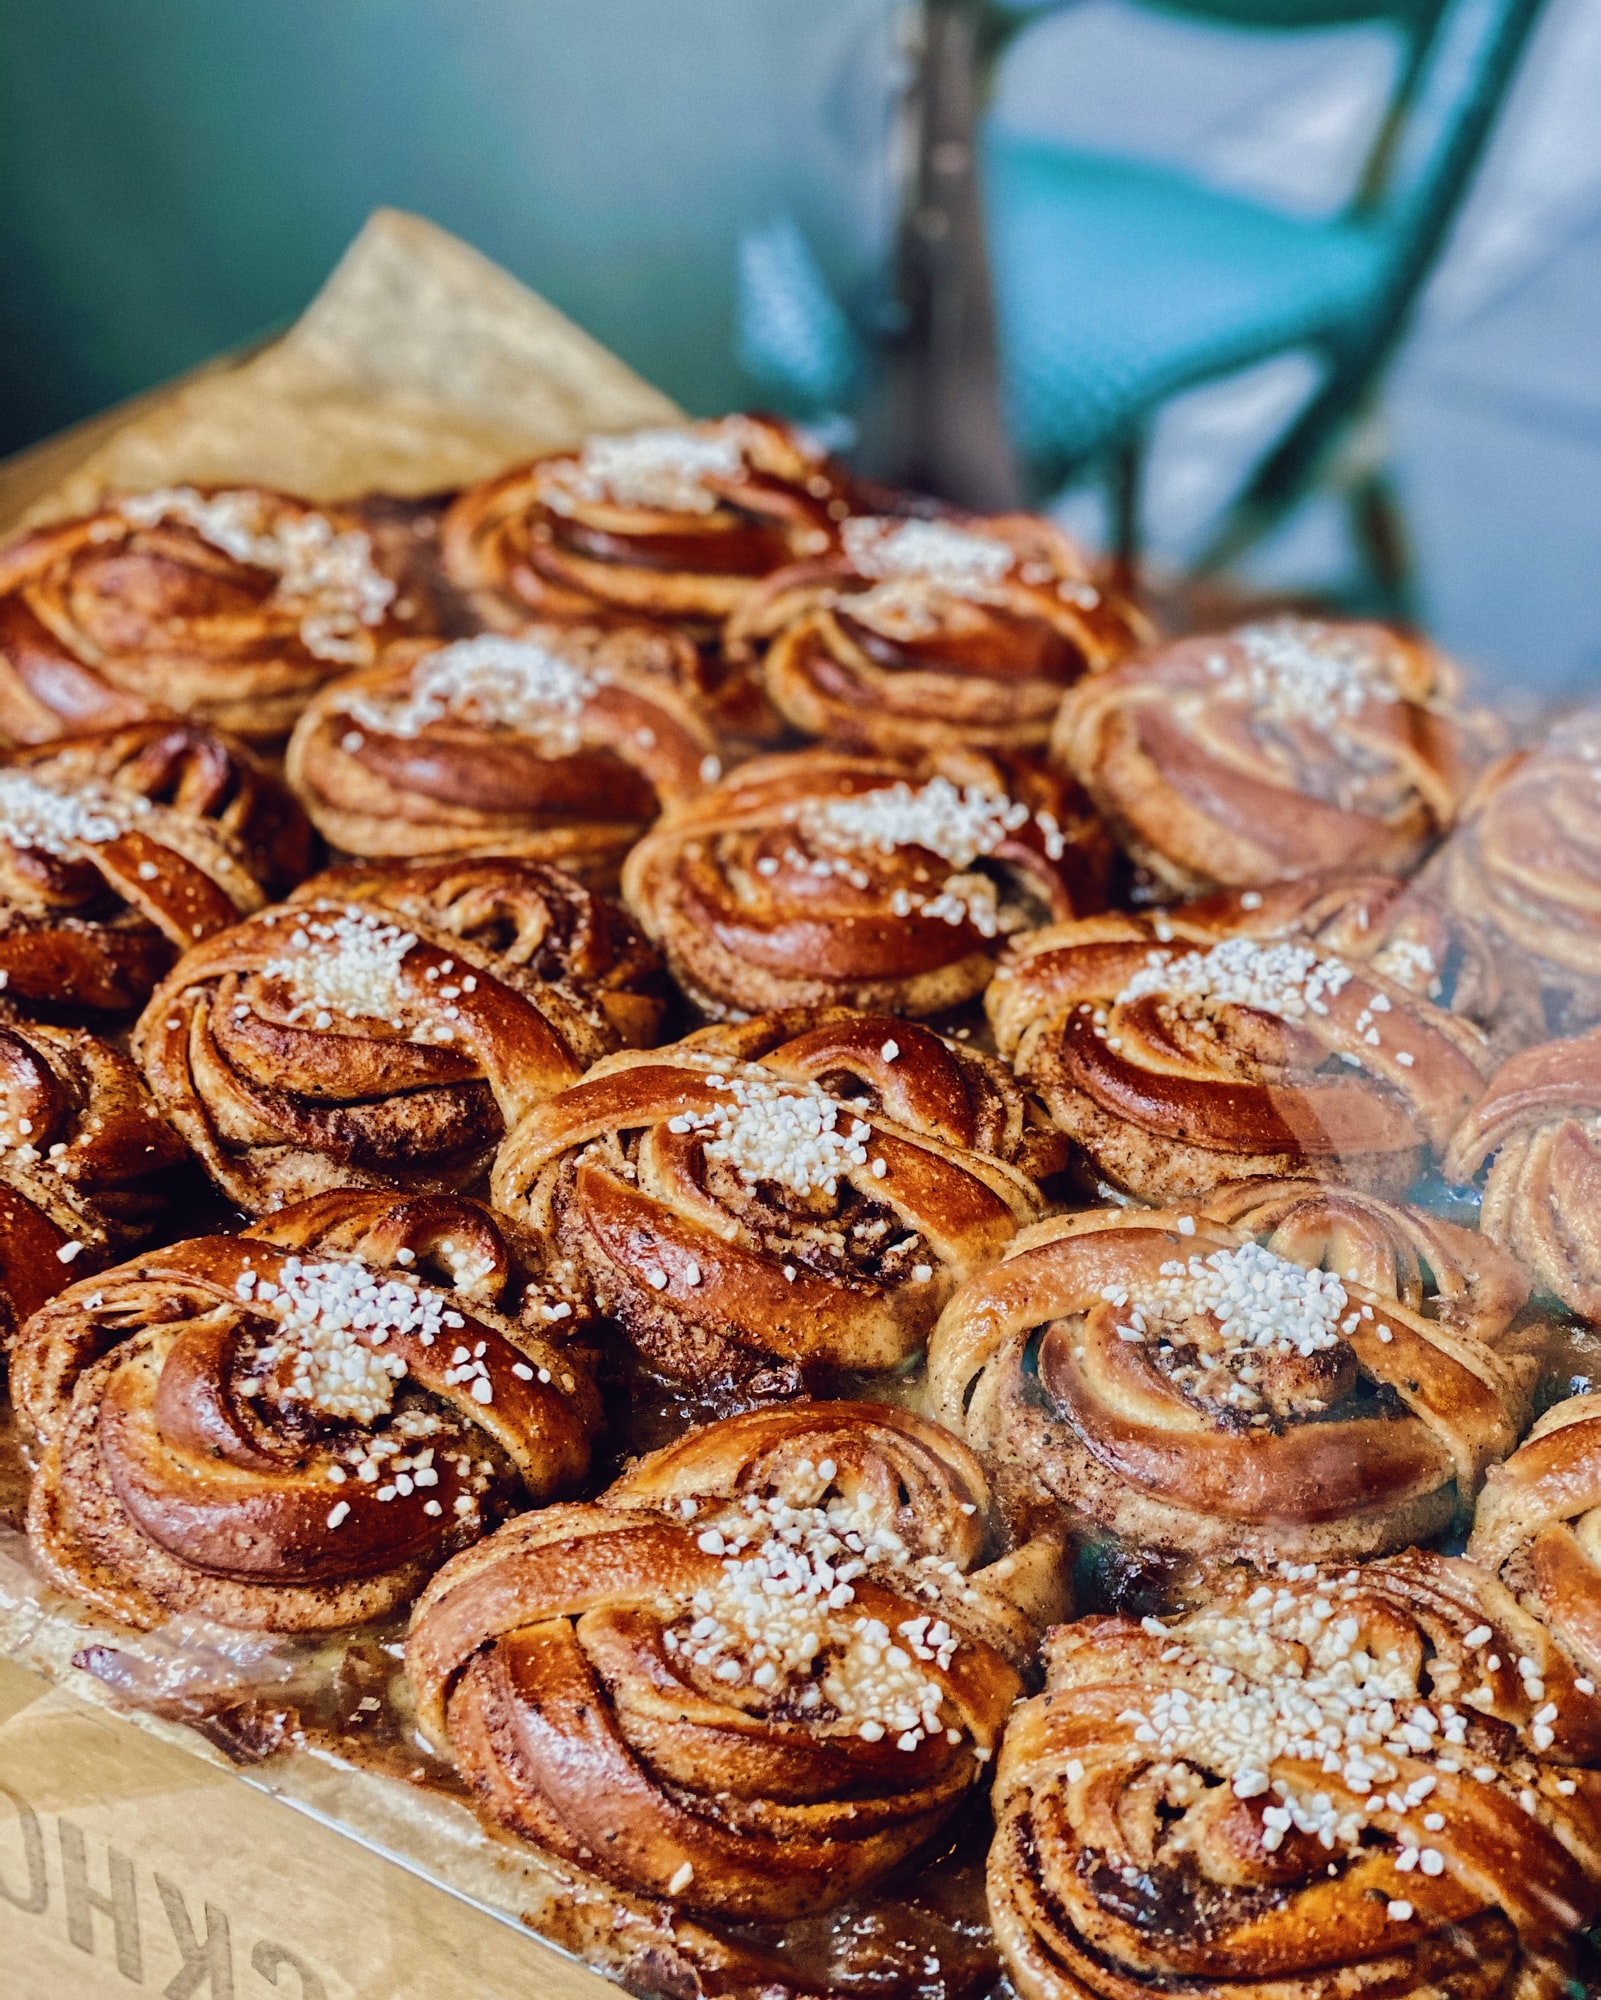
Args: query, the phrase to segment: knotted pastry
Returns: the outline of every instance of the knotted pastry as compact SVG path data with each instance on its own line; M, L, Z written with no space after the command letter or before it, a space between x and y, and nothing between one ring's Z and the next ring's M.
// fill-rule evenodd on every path
M1601 1017L1601 719L1583 714L1560 726L1537 752L1509 760L1480 785L1457 832L1429 869L1431 881L1453 909L1486 927L1529 972L1543 990L1551 1031L1572 1033Z
M622 873L625 899L694 1002L713 1018L794 1005L843 1004L922 1016L957 1006L984 989L1002 940L1017 929L1103 907L1108 849L1102 829L1073 790L1040 767L948 752L915 771L885 760L815 750L754 760L663 818L632 851Z
M1265 1220L1245 1209L1238 1229L1199 1213L1107 1209L1049 1220L1020 1235L997 1266L965 1284L943 1313L928 1350L930 1407L980 1452L1014 1521L1067 1513L1131 1545L1215 1562L1235 1557L1261 1562L1369 1555L1437 1534L1470 1505L1489 1461L1510 1452L1526 1417L1530 1362L1502 1356L1471 1332L1472 1294L1457 1314L1434 1309L1394 1263L1373 1292L1312 1262L1327 1253L1333 1218L1297 1230L1291 1214L1265 1216L1289 1256L1258 1242L1250 1231ZM1382 1237L1386 1218L1356 1213L1356 1233ZM1415 1239L1430 1241L1432 1225L1418 1220Z
M1096 585L1085 557L1055 526L1035 516L924 520L858 516L842 522L840 554L777 572L731 618L724 645L739 660L760 658L768 692L787 721L814 737L881 754L915 756L941 747L1044 750L1065 687L1084 673L1106 667L1155 634L1135 607Z
M0 991L16 1005L85 1014L123 1013L142 1005L179 953L263 906L265 886L286 887L306 873L311 831L286 790L237 745L184 721L155 719L11 754L0 766Z
M518 1504L572 1490L585 1471L600 1408L583 1356L549 1337L580 1323L569 1300L525 1283L487 1211L453 1197L399 1198L347 1191L323 1197L241 1236L207 1236L154 1252L71 1287L27 1322L13 1358L13 1396L43 1447L29 1502L29 1536L54 1580L120 1620L145 1628L180 1613L245 1627L315 1631L371 1619L408 1600L432 1570Z
M1047 1688L1014 1713L998 1765L987 1896L996 1941L1022 2000L1117 2000L1181 1992L1198 2000L1374 1995L1549 2000L1574 1990L1573 1937L1601 1910L1601 1776L1587 1767L1601 1748L1594 1703L1556 1647L1489 1574L1463 1561L1414 1550L1357 1571L1307 1568L1268 1578L1239 1574L1217 1602L1172 1624L1101 1617L1058 1629L1047 1644Z
M880 1016L831 1011L778 1016L693 1036L665 1050L607 1057L580 1084L530 1111L499 1152L492 1181L495 1205L549 1240L656 1371L708 1393L763 1397L796 1393L808 1377L897 1368L918 1352L943 1303L963 1277L988 1264L1044 1205L1028 1167L1041 1164L1020 1093L1008 1090L1001 1066L919 1027Z
M572 879L534 862L486 858L336 873L189 952L157 991L136 1027L133 1047L157 1096L217 1184L247 1213L259 1214L334 1186L404 1187L419 1191L467 1188L482 1180L500 1138L541 1098L574 1083L590 1063L623 1040L612 1013L637 1032L653 1020L658 1001L628 989L655 969L624 924Z
M396 586L374 566L369 537L347 517L265 489L202 490L180 486L115 499L90 516L33 529L0 550L0 738L28 744L174 710L250 738L282 738L315 688L334 675L372 662L381 638L396 635Z
M1168 918L1112 915L1052 927L1016 941L985 996L998 1047L1108 1183L1150 1200L1186 1199L1228 1180L1308 1173L1389 1194L1404 1191L1432 1150L1442 1152L1458 1122L1480 1093L1493 1062L1483 1033L1380 970L1380 959L1352 962L1301 944L1232 936L1206 949L1189 949Z
M624 852L664 806L687 798L720 773L716 738L693 700L698 655L689 640L662 627L546 624L524 628L516 637L489 634L453 643L408 640L388 649L378 667L335 683L312 701L297 726L286 760L290 780L331 845L358 856L418 855L467 850L528 854L613 879Z
M1558 1298L1584 1318L1601 1319L1601 1028L1571 1039L1543 1043L1511 1057L1491 1077L1481 1099L1461 1122L1444 1160L1446 1174L1468 1182L1490 1158L1480 1213L1480 1227L1532 1271L1539 1289Z
M436 1576L417 1607L406 1657L423 1733L449 1752L491 1815L519 1834L617 1883L725 1917L783 1919L829 1908L869 1885L930 1838L981 1778L1021 1684L1017 1671L1034 1631L1014 1600L1016 1557L982 1570L987 1492L972 1455L933 1424L881 1405L843 1403L764 1411L711 1424L648 1458L594 1502L524 1515Z
M446 571L486 624L512 630L530 615L583 616L602 608L716 627L745 601L763 578L797 560L825 555L837 544L838 523L853 510L851 478L793 428L768 417L732 416L704 422L590 438L580 451L554 454L494 477L463 493L444 518L441 542Z
M1083 784L1127 851L1164 891L1194 895L1216 886L1260 883L1338 866L1408 874L1452 824L1475 773L1501 743L1497 724L1459 706L1457 670L1429 647L1375 625L1337 625L1287 618L1218 635L1179 640L1069 690L1053 735L1053 753Z
M72 1278L95 1269L145 1234L164 1206L164 1177L186 1156L181 1140L161 1118L136 1066L122 1051L85 1031L10 1021L0 1023L0 1358L25 1319Z

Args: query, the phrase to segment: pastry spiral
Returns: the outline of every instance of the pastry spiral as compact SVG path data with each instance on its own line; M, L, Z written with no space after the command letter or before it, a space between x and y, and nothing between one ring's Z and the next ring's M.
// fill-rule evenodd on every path
M308 697L328 678L372 661L382 638L398 634L396 586L375 567L368 535L342 515L263 489L211 490L177 487L121 497L89 516L36 528L0 550L0 738L29 744L171 710L257 740L283 738Z
M510 629L531 615L582 617L601 608L715 627L744 602L764 577L796 560L826 555L837 545L838 523L853 509L850 477L787 425L767 417L733 416L715 420L590 439L580 451L547 456L470 488L449 508L440 541L447 572L487 625Z
M1193 949L1167 918L1112 915L1049 928L1016 941L985 996L998 1047L1108 1183L1150 1200L1188 1199L1228 1180L1309 1173L1385 1193L1402 1192L1433 1149L1438 1154L1480 1092L1493 1063L1485 1035L1368 962L1323 955L1312 945L1235 936Z
M1028 1168L1038 1164L1021 1094L1008 1090L1001 1066L916 1026L882 1016L823 1009L706 1031L661 1051L608 1057L577 1086L533 1109L507 1139L494 1166L495 1205L551 1240L653 1369L704 1392L756 1398L795 1394L807 1379L899 1367L918 1351L955 1284L991 1261L1044 1204Z
M594 1502L524 1515L435 1577L415 1612L406 1658L423 1733L448 1750L490 1813L510 1829L614 1882L726 1917L780 1919L827 1909L857 1893L925 1842L981 1779L1021 1683L1016 1670L1033 1630L1010 1596L1009 1563L983 1570L987 1491L971 1454L934 1425L880 1405L843 1403L768 1410L714 1423L651 1456Z
M71 1279L95 1269L146 1233L164 1207L164 1177L186 1156L181 1140L161 1118L133 1061L113 1045L79 1029L0 1021L0 1358L25 1319Z
M1014 1520L1066 1512L1131 1545L1214 1562L1236 1557L1258 1562L1365 1556L1437 1534L1471 1504L1488 1462L1509 1453L1527 1416L1528 1362L1502 1356L1445 1312L1320 1268L1335 1218L1271 1212L1264 1224L1289 1255L1256 1241L1262 1208L1234 1228L1201 1212L1101 1210L1044 1222L1020 1236L996 1267L966 1283L943 1312L928 1349L930 1407L978 1450ZM1356 1211L1356 1232L1381 1237L1387 1220ZM1415 1234L1429 1241L1432 1226L1419 1218Z
M13 1396L43 1447L29 1502L28 1535L52 1578L113 1616L143 1628L180 1613L245 1627L311 1631L365 1621L408 1600L429 1573L518 1504L570 1491L585 1473L600 1408L583 1356L550 1337L580 1323L570 1301L523 1281L490 1214L458 1197L387 1197L341 1190L237 1237L207 1236L153 1252L69 1288L26 1323L13 1358Z
M1039 767L949 751L916 771L885 760L815 750L754 760L663 818L632 851L622 873L625 899L691 998L713 1018L797 1005L841 1004L922 1016L957 1006L984 989L1005 936L1030 925L1103 907L1108 849L1103 831L1076 793Z
M647 979L654 966L623 921L562 872L523 859L471 858L335 872L187 954L153 996L135 1031L134 1047L152 1088L211 1176L238 1206L254 1216L340 1185L426 1190L465 1189L480 1181L501 1138L538 1099L574 1083L590 1063L625 1040L612 1016L647 1036L660 1004L651 993L630 991L633 972Z
M730 620L724 643L734 659L760 659L769 695L788 722L816 738L878 754L914 756L945 747L1044 751L1064 688L1082 674L1110 665L1155 633L1134 606L1095 584L1083 554L1049 521L1020 515L928 520L857 516L841 524L842 552L774 574Z
M90 1015L126 1013L142 1005L179 953L263 906L265 886L286 887L305 873L311 830L283 787L237 745L183 721L152 720L11 754L0 765L0 992L18 1007Z
M987 1892L996 1941L1022 2000L1120 2000L1179 1991L1197 2000L1362 1995L1548 2000L1573 1990L1572 1936L1601 1910L1601 1775L1586 1767L1601 1745L1594 1705L1555 1646L1492 1577L1472 1564L1414 1550L1356 1571L1307 1568L1266 1579L1242 1574L1215 1604L1171 1624L1100 1617L1058 1630L1048 1644L1047 1689L1015 1712L999 1761Z
M627 848L664 806L681 801L721 773L716 738L694 703L696 649L678 633L640 625L545 625L454 642L407 641L390 648L375 668L336 682L313 699L298 723L286 759L290 780L328 842L352 855L401 856L471 850L530 854L594 876L613 877Z
M1601 1028L1574 1038L1543 1043L1513 1056L1492 1075L1482 1096L1458 1128L1445 1159L1445 1172L1456 1180L1469 1181L1489 1158L1480 1214L1480 1228L1515 1255L1534 1276L1538 1287L1588 1319L1601 1318Z
M1283 619L1214 636L1184 639L1074 687L1063 701L1052 750L1084 786L1131 857L1166 891L1193 895L1222 885L1250 885L1339 866L1408 874L1451 826L1477 769L1500 744L1499 729L1488 717L1459 708L1455 668L1427 647L1379 627Z

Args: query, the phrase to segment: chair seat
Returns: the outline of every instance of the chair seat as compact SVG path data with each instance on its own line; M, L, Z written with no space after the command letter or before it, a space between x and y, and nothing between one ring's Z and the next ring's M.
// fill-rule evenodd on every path
M1290 348L1329 341L1371 311L1394 252L1382 230L1342 221L1307 223L1207 187L1171 171L994 133L984 147L985 189L1005 389L1013 435L1028 462L1056 473L1125 437L1143 413L1183 388Z

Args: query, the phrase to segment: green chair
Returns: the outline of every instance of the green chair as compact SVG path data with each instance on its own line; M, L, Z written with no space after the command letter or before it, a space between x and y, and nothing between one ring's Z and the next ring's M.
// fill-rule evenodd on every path
M1167 10L1240 27L1287 32L1374 21L1390 25L1402 45L1393 93L1353 200L1331 220L1301 220L1164 167L1091 153L987 128L981 154L1005 402L1011 434L1030 487L1045 496L1097 465L1111 474L1118 551L1132 565L1138 542L1139 467L1151 416L1174 394L1289 350L1309 350L1321 361L1321 385L1230 506L1199 567L1214 567L1241 554L1277 524L1329 466L1370 404L1480 157L1536 16L1540 0L1153 0ZM1382 464L1359 464L1345 482L1357 540L1371 568L1375 606L1406 612L1405 552ZM984 24L993 59L1051 5L987 1Z

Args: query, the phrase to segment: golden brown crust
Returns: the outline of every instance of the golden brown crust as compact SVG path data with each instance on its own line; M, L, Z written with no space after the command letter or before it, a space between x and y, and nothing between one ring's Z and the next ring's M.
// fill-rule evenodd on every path
M1217 1604L1170 1625L1095 1618L1052 1635L1047 1689L1015 1712L999 1763L987 1890L995 1937L1022 2000L1123 2000L1176 1991L1211 2000L1269 1993L1311 2000L1361 1994L1551 2000L1570 1988L1573 1935L1595 1918L1601 1874L1601 1777L1586 1767L1601 1746L1594 1709L1538 1625L1475 1564L1414 1551L1351 1573L1329 1568L1269 1580L1243 1575ZM1552 1701L1559 1712L1551 1727L1533 1720Z
M571 1489L584 1472L600 1409L582 1354L549 1338L580 1323L570 1302L526 1282L487 1211L455 1198L392 1199L355 1191L291 1209L261 1231L182 1242L75 1285L28 1320L13 1358L13 1397L43 1447L30 1499L29 1535L53 1579L114 1616L146 1628L177 1612L274 1630L323 1630L376 1616L406 1600L434 1568L526 1496L537 1501Z
M396 587L373 566L370 541L351 517L263 489L175 488L110 501L94 515L30 530L0 551L0 739L29 744L173 711L254 739L283 738L310 694L332 676L371 661L381 640L400 631L392 611Z
M1204 927L1193 944L1169 918L1118 914L1052 927L1016 940L985 996L999 1050L1111 1185L1155 1201L1202 1195L1221 1181L1308 1173L1389 1194L1403 1192L1431 1149L1440 1152L1492 1066L1488 1045L1480 1030L1420 997L1372 961L1351 963L1304 944L1231 936L1207 946Z
M388 648L378 666L335 683L313 699L298 723L287 756L288 775L318 827L334 847L357 856L414 856L473 850L525 854L571 867L589 879L613 879L625 851L663 807L689 797L720 772L716 738L697 704L698 653L688 639L667 629L637 624L546 624L459 642L405 641Z
M861 516L844 523L842 552L777 572L730 619L724 646L736 662L758 661L774 705L794 727L844 747L909 758L943 748L1041 751L1047 744L1064 687L1154 639L1154 630L1134 606L1095 581L1087 558L1049 521L1026 515L975 517L951 514L934 521Z
M574 1082L597 1056L654 1027L653 963L625 924L568 876L525 860L468 857L458 862L398 863L334 873L307 884L295 899L236 926L188 954L158 990L135 1030L135 1051L166 1110L218 1184L246 1211L256 1215L338 1185L446 1191L479 1183L501 1138L537 1100Z
M1235 1228L1200 1212L1107 1210L1054 1219L1023 1233L994 1269L968 1282L949 1303L929 1344L930 1406L978 1450L1014 1520L1055 1513L1095 1524L1124 1543L1218 1561L1236 1557L1263 1562L1371 1555L1439 1532L1473 1498L1488 1462L1509 1452L1527 1415L1527 1362L1502 1356L1447 1314L1319 1275L1327 1234L1286 1231L1264 1256L1248 1216ZM1359 1215L1368 1255L1391 1219ZM1255 1299L1289 1303L1253 1318Z
M0 764L0 989L14 1006L73 1016L125 1013L141 1005L178 953L262 906L267 887L287 887L305 875L311 830L287 791L240 744L182 720L152 719L11 753Z
M738 416L592 441L585 451L554 454L496 476L463 493L445 516L440 543L447 572L487 624L504 629L531 616L581 616L602 609L717 626L749 596L764 576L796 560L826 554L836 543L839 520L852 510L850 477L780 421Z
M491 1182L497 1207L549 1238L656 1370L708 1392L758 1398L795 1393L807 1376L898 1367L918 1351L942 1304L962 1277L990 1262L1043 1204L1028 1168L1040 1162L1023 1099L1005 1091L996 1064L913 1024L836 1009L760 1020L693 1036L664 1050L606 1058L577 1086L531 1111L502 1146Z
M1256 884L1333 867L1409 873L1451 826L1476 772L1499 747L1503 735L1489 717L1459 708L1455 670L1428 647L1381 627L1285 619L1218 635L1180 640L1070 689L1056 725L1052 752L1083 784L1131 857L1170 893L1196 895L1218 886Z
M1029 762L946 751L917 767L820 749L754 760L665 817L633 850L623 871L624 897L694 1002L714 1018L798 1005L843 1004L922 1016L958 1006L981 991L1010 929L1103 906L1109 852L1103 831L1075 790Z
M867 1886L926 1841L981 1779L1020 1681L1012 1664L1033 1638L1001 1565L982 1570L988 1494L971 1455L928 1422L876 1404L795 1405L724 1420L657 1452L594 1503L523 1516L435 1577L414 1616L406 1660L424 1733L449 1749L490 1813L514 1831L621 1884L700 1910L771 1920L827 1909Z

